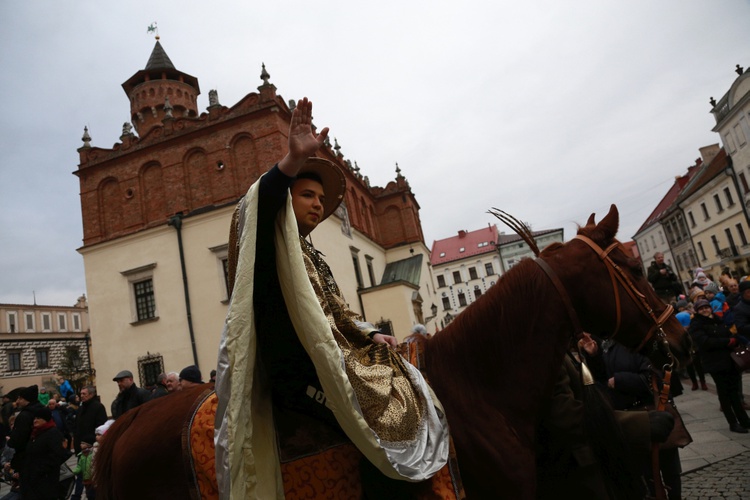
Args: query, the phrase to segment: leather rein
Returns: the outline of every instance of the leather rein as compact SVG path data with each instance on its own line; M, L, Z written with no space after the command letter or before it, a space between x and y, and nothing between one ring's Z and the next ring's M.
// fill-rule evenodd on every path
M573 239L586 243L598 256L605 265L609 273L615 298L616 308L616 325L612 335L608 338L613 339L619 331L622 319L620 294L618 284L619 283L625 291L647 317L652 320L653 324L636 350L638 353L656 334L659 338L654 340L654 350L658 350L659 346L663 347L670 361L667 366L671 367L674 361L667 342L663 326L673 313L673 307L669 304L658 317L642 293L635 286L632 281L622 269L608 255L615 249L622 246L617 240L604 249L588 237L581 235L576 235ZM555 272L541 257L537 257L535 261L548 277L557 290L566 308L577 337L584 332L566 289Z

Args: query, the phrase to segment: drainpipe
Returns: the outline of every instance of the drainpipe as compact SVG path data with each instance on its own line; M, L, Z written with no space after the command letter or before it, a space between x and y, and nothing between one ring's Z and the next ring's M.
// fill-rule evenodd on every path
M187 275L181 231L183 214L179 213L169 219L168 224L176 229L177 234L180 259L183 282L187 319L191 344L194 361L195 366L199 366L194 332L193 328Z

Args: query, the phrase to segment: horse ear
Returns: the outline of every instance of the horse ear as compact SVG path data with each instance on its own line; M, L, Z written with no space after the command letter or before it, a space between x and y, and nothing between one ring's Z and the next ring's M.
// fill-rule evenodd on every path
M598 230L602 231L604 237L607 242L614 239L617 233L619 225L619 215L617 207L613 204L612 204L609 212L602 220L597 227Z
M596 213L592 213L589 217L585 226L596 225L595 218Z

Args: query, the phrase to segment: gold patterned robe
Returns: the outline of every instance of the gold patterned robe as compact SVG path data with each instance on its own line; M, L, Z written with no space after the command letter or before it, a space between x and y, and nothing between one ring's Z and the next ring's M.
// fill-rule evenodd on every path
M277 216L275 242L278 275L287 309L299 339L314 364L329 406L346 434L366 457L387 476L413 481L422 481L432 476L447 462L449 447L447 422L439 403L418 371L385 345L372 343L358 326L355 315L348 309L327 266L314 249L300 239L289 196L287 203ZM233 288L243 292L233 293L220 347L216 389L219 400L216 421L217 476L222 499L284 498L274 433L269 390L258 375L256 333L254 329L253 288L259 182L255 182L240 205L237 262Z

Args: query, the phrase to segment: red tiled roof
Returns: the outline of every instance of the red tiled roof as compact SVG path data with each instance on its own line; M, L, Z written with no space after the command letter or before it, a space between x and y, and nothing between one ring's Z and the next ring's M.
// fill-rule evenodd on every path
M457 235L449 238L434 241L431 252L431 265L436 265L466 258L472 256L495 252L498 239L498 231L496 225L490 225L487 227L473 231L459 231ZM460 251L463 247L464 251Z
M688 167L688 172L684 175L676 178L674 182L668 191L636 233L638 234L658 221L663 214L669 209L693 176L697 173L702 162L698 160L695 166Z

